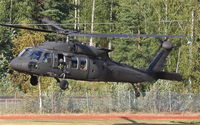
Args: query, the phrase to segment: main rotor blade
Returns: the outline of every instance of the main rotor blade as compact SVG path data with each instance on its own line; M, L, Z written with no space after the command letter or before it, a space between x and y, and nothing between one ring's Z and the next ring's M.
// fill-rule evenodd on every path
M55 28L62 31L66 31L66 30L62 28L54 22L47 19L42 19L41 21L45 23L50 25Z
M72 31L64 30L65 29L61 30L49 30L34 28L22 26L9 24L0 24L0 26L10 27L13 28L22 29L36 31L49 33L53 33L60 34L68 36L85 37L95 37L99 38L116 37L146 37L163 38L186 38L186 36L180 35L161 35L153 34L149 35L143 34L109 34L87 33L77 33Z
M58 31L49 30L34 28L22 26L20 26L9 24L0 24L0 26L11 27L11 28L22 29L29 30L42 32L51 33L63 34L66 35L64 32Z
M160 38L158 37L163 38L186 38L185 36L181 35L161 35L153 34L149 35L143 34L105 34L91 33L71 33L67 35L71 36L75 36L79 37L77 36L90 37L98 37L96 38L100 37L98 38L114 37L149 37Z
M65 29L61 27L55 22L51 21L47 19L42 19L42 23L43 22L50 25L51 26L57 29L57 30L63 32L61 33L66 33L62 35L68 35L70 33L75 33L80 32L78 30L70 29Z

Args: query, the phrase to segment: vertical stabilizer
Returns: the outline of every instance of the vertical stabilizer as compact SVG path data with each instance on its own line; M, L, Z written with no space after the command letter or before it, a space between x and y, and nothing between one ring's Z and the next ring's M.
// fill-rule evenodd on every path
M162 43L162 47L160 51L159 51L157 55L150 64L147 70L148 71L155 72L162 71L165 65L167 57L171 51L173 47L173 44L171 42L167 41L166 41Z

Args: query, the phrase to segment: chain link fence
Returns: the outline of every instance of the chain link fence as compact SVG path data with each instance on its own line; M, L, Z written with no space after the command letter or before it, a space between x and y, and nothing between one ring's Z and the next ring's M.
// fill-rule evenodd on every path
M109 92L95 93L91 93L87 92L81 93L51 92L43 92L40 101L40 97L36 95L23 95L15 94L11 96L0 96L0 113L5 114L40 113L50 113L48 114L55 113L98 113L121 112L148 112L152 113L163 112L200 112L200 95L198 94L187 93L183 94L184 93L162 92L151 92L143 93L141 97L136 98L133 91L119 91L114 93Z

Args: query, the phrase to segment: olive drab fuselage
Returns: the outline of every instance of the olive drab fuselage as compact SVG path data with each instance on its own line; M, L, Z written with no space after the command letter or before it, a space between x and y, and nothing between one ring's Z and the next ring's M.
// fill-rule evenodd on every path
M118 63L114 61L109 58L108 52L112 50L98 48L79 43L67 42L68 43L60 42L47 42L35 47L25 48L16 58L12 60L10 64L12 68L20 72L23 72L29 74L33 74L43 76L48 76L58 78L70 79L90 81L101 81L122 82L129 82L131 83L156 80L155 78L144 70L137 69L127 65Z

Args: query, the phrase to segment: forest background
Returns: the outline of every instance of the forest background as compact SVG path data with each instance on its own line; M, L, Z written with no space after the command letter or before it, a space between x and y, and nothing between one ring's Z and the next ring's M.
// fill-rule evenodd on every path
M16 24L20 24L37 28L42 28L37 25L28 25L31 24L38 24L38 19L45 18L61 23L63 27L68 28L80 29L84 32L103 33L116 33L139 34L155 34L178 35L182 35L187 36L187 39L179 38L170 39L174 44L174 48L169 57L166 65L165 70L181 73L185 81L179 82L158 80L157 82L143 84L141 91L167 91L193 93L200 93L200 26L200 2L197 0L147 0L65 0L36 0L32 1L28 0L0 0L0 23ZM60 36L53 34L47 34L23 30L19 30L1 27L0 28L0 91L1 95L16 92L20 92L28 94L38 93L40 87L42 91L61 91L54 79L45 77L41 77L39 86L31 86L29 82L30 76L13 71L9 66L10 60L16 56L24 47L36 45L42 42L61 39L64 36ZM131 65L138 68L146 68L155 55L156 50L159 45L155 38L91 38L75 38L81 42L89 42L101 47L107 48L112 46L113 52L110 54L111 58L117 61ZM126 91L132 89L131 84L117 83L100 83L88 82L69 80L70 84L70 88L67 92L82 92L86 91L93 92L99 92L108 91L112 92L120 90Z

